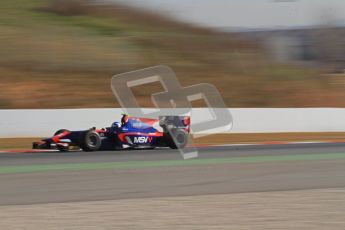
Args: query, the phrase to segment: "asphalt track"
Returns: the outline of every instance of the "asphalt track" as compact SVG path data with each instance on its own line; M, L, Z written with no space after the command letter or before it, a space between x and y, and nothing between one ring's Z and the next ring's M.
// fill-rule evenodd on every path
M214 194L241 193L329 188L345 188L345 143L334 143L332 144L312 144L249 146L238 146L208 147L199 149L199 158L192 160L183 161L179 152L167 149L121 151L88 153L82 152L61 153L57 152L41 153L0 153L0 205L28 204L125 199L152 197L183 196Z

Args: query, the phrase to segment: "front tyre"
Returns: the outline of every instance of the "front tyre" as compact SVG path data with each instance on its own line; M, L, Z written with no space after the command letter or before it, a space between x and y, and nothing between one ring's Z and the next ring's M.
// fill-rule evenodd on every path
M83 151L90 152L97 151L100 149L101 145L101 139L98 133L92 130L88 130L90 131L84 132L81 136L80 143L80 147Z

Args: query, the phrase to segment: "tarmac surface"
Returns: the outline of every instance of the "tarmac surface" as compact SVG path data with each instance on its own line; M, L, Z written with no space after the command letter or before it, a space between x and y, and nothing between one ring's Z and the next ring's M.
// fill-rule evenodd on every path
M236 146L204 147L199 149L199 158L192 160L183 160L179 152L168 149L118 151L94 152L95 153L76 152L62 153L58 152L36 153L0 153L0 205L17 205L93 201L163 197L193 196L198 195L225 194L301 190L314 189L345 188L345 143L335 143L333 144L300 144L290 145Z

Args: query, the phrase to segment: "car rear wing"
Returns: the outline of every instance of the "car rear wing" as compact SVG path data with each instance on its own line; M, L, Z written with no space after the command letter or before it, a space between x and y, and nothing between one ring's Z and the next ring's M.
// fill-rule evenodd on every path
M159 116L159 125L163 128L164 132L167 132L168 130L177 129L182 129L186 131L188 134L190 131L190 125L191 121L190 116Z

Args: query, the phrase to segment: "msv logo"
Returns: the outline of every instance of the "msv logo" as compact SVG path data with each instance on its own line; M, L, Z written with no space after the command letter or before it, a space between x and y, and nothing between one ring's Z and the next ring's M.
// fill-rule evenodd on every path
M143 137L134 137L134 143L144 144L149 142L150 144L152 140L152 137L147 137L141 136Z

